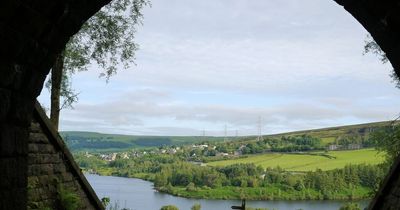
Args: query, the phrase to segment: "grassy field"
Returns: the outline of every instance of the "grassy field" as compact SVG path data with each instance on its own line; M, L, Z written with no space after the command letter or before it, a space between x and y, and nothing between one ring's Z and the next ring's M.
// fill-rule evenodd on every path
M329 170L337 168L341 168L349 164L360 164L364 163L369 164L378 164L383 162L384 158L382 154L378 154L376 150L372 149L363 149L361 150L335 151L324 153L324 152L308 154L271 153L258 155L252 155L245 158L212 162L207 164L211 166L223 166L238 163L253 163L261 166L265 168L270 167L276 167L278 166L289 171L312 171L318 169L325 170Z

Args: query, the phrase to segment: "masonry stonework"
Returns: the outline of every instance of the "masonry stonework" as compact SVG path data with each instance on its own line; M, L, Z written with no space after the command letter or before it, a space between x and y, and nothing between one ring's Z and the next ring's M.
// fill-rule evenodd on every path
M83 23L110 0L3 0L0 4L0 168L2 172L0 176L0 209L17 210L27 208L28 143L28 131L36 98L42 89L43 83L54 61L56 55L60 52L71 36L77 32Z
M66 146L59 135L51 126L52 125L38 103L34 109L32 122L29 130L28 151L28 182L27 186L28 190L28 209L42 209L46 208L53 209L61 209L60 196L59 188L62 187L79 196L80 200L80 205L79 209L103 209L101 203L76 164Z

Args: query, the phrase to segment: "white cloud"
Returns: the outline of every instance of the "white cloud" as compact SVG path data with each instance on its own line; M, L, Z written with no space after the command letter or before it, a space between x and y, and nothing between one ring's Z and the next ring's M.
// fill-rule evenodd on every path
M256 122L259 115L264 116L265 132L270 133L284 131L390 119L398 114L400 94L388 77L390 66L381 64L375 56L363 56L362 52L366 31L345 10L332 1L262 0L249 1L241 0L213 0L197 1L175 0L168 1L154 0L152 8L145 9L144 26L138 29L137 41L142 47L137 53L137 66L128 71L122 70L107 84L97 78L99 71L94 65L89 72L80 73L73 80L80 92L80 101L73 110L63 111L61 125L63 130L86 130L142 134L197 135L204 128L217 136L225 123L243 134L256 133Z

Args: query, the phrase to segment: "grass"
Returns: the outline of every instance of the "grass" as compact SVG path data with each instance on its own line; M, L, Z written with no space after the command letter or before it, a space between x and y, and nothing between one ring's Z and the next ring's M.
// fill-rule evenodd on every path
M364 149L360 150L334 151L324 153L324 152L304 154L273 153L257 155L252 155L245 158L212 162L208 163L209 166L224 166L239 163L253 163L261 166L265 168L278 166L289 171L313 171L317 169L326 170L330 170L338 168L342 168L346 165L351 164L378 164L383 162L384 158L382 154L378 154L376 150L372 149ZM320 155L325 154L327 155Z

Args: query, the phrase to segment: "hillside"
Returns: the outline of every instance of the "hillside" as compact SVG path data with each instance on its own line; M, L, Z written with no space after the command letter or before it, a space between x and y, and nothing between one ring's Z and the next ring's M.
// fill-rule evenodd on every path
M338 168L342 168L349 164L378 164L384 162L384 156L373 149L364 149L360 150L334 151L327 152L309 153L301 154L279 153L271 153L256 155L251 155L247 157L238 159L217 161L206 164L212 166L225 166L240 163L253 163L264 168L268 168L269 167L274 168L278 166L288 171L314 171L317 169L326 170L330 170Z
M80 150L101 151L118 151L125 150L128 148L142 148L177 145L198 143L206 141L211 142L220 142L224 140L224 137L214 137L208 136L204 137L196 136L144 136L130 135L110 134L106 134L94 132L72 131L65 131L60 132L62 137L66 142L70 149L74 151ZM357 136L363 138L368 138L369 133L374 130L390 124L390 120L384 122L380 122L342 126L318 129L298 131L268 135L264 135L264 137L277 138L284 136L297 136L306 134L321 139L324 144L332 143L339 138L345 138ZM239 141L245 143L255 141L255 137L253 136L236 137L234 141Z
M164 146L179 145L197 143L204 141L214 142L217 141L223 141L224 137L214 137L206 136L208 137L190 136L142 136L130 135L110 134L106 134L94 132L70 131L65 131L60 133L62 137L66 142L70 149L74 151L80 150L99 151L116 151L125 150L128 148L144 148Z
M386 126L390 125L391 121L383 121L381 122L377 122L361 124L349 125L341 126L316 129L297 131L270 135L265 135L265 137L270 137L275 138L283 136L295 136L302 135L306 134L314 137L322 139L322 141L326 143L333 142L338 137L348 137L354 135L358 135L362 137L367 137L370 133L376 129Z

